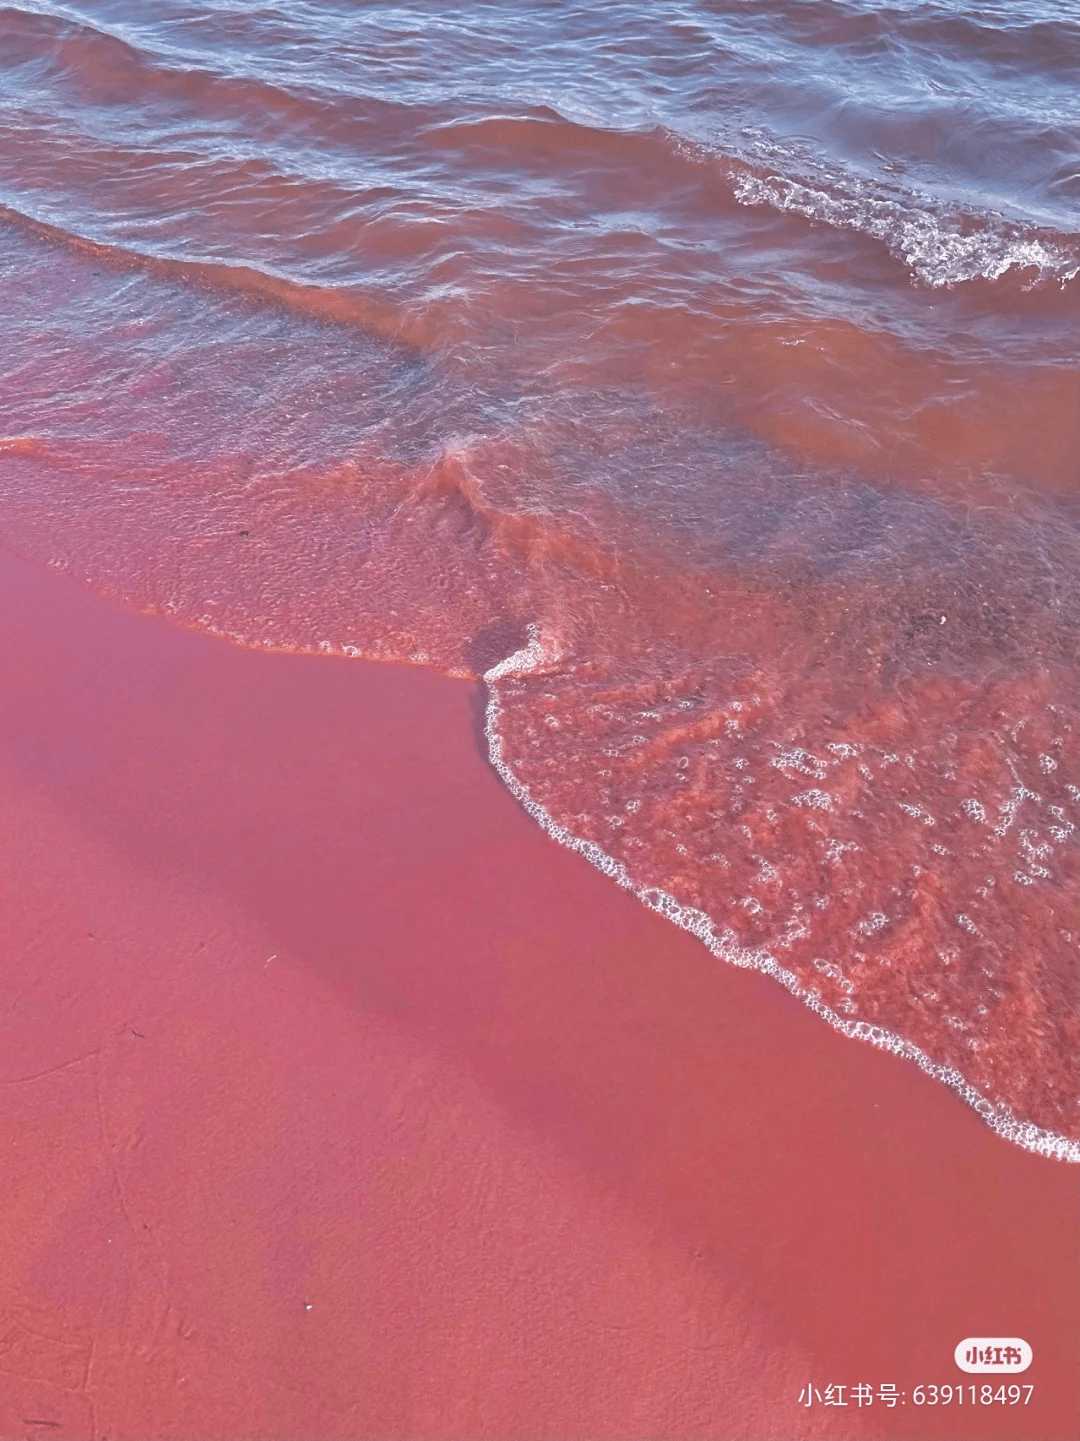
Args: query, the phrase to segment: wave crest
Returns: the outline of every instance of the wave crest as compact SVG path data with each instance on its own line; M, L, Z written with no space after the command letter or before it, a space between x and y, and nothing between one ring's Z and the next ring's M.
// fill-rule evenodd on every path
M883 242L923 283L938 289L977 279L996 281L1011 271L1032 273L1030 283L1053 281L1063 284L1080 275L1080 254L1069 239L987 217L979 218L959 212L949 214L921 207L914 195L907 201L861 193L835 193L776 174L760 175L747 171L735 181L735 197L745 205L767 205L836 227L857 231Z

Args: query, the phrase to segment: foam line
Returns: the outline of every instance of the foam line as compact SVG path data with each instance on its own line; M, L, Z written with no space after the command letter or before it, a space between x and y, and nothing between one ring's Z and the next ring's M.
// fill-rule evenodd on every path
M1059 1160L1080 1164L1080 1142L1020 1120L1004 1105L990 1101L953 1068L934 1062L924 1051L895 1032L863 1021L852 1021L839 1015L801 985L797 977L763 948L752 950L739 946L731 930L718 933L706 913L683 905L661 888L636 886L623 864L606 853L598 844L573 835L529 795L506 761L499 725L501 712L497 684L506 675L527 675L558 658L554 645L543 640L536 626L529 626L529 643L484 674L489 695L484 722L490 761L514 797L551 838L577 853L649 907L700 939L713 955L740 968L754 969L772 977L835 1030L910 1061L929 1076L945 1084L973 1108L997 1134L1031 1152Z

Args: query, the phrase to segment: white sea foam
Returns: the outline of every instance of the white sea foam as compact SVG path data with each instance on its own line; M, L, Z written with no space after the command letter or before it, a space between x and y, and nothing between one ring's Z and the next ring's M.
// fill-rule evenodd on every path
M499 726L501 711L498 682L509 676L527 676L558 660L558 644L531 625L527 644L484 674L489 693L484 727L491 763L514 797L551 838L577 853L649 907L697 937L714 956L741 968L755 969L773 978L835 1030L913 1062L922 1072L945 1084L970 1105L997 1134L1029 1151L1056 1159L1080 1164L1080 1143L1016 1117L1007 1106L984 1097L957 1069L937 1063L913 1043L889 1029L842 1016L804 986L764 948L743 948L730 928L718 929L703 911L682 904L661 888L636 885L625 866L595 843L572 834L536 801L515 775L507 759Z
M796 794L791 797L792 802L797 805L830 811L834 809L833 796L815 787L804 792Z
M946 287L978 278L996 280L1011 270L1035 272L1036 278L1065 282L1080 274L1080 254L1070 247L987 216L970 223L973 218L939 213L931 202L913 194L904 200L864 192L854 184L850 194L821 189L775 174L760 176L748 171L739 176L734 187L736 198L745 205L768 205L837 227L858 231L883 242L920 280L933 287Z

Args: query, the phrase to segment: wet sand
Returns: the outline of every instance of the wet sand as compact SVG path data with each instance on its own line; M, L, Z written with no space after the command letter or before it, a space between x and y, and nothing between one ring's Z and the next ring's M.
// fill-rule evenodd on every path
M962 1102L903 1062L836 1036L768 979L730 969L539 832L499 784L481 751L479 688L406 667L251 652L122 609L6 555L0 558L0 983L4 1245L0 1250L0 1436L343 1437L1073 1438L1077 1433L1077 1169L1021 1152L991 1134ZM952 1347L970 1334L1024 1336L1035 1349L1030 1406L915 1407L914 1386L960 1382ZM907 1400L896 1408L799 1406L803 1386L895 1383Z

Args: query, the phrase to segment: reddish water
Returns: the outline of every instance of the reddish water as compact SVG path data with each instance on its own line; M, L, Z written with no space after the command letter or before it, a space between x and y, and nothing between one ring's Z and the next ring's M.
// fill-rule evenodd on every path
M299 3L245 13L228 4L85 2L0 9L0 524L6 542L121 597L248 643L425 661L456 673L491 674L490 741L505 778L545 824L735 962L768 969L835 1025L903 1051L960 1090L1006 1136L1052 1153L1078 1155L1076 950L1078 437L1077 26L1057 0L908 6L780 0L764 6L478 6L448 11Z

